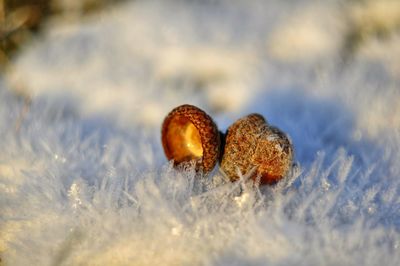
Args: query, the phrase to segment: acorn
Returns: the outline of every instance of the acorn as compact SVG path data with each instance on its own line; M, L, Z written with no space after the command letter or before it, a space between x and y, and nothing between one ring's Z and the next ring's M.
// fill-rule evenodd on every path
M260 185L271 185L276 183L288 174L293 164L293 148L290 140L282 131L275 127L270 126L261 114L251 114L238 120L227 129L225 144L221 162L221 168L227 174L231 181L239 180L238 169L242 175L248 173L252 170L251 178L255 180L260 177Z
M194 106L185 104L175 108L166 117L162 125L162 143L165 154L168 160L173 160L175 166L185 162L194 161L196 170L205 173L210 172L215 166L218 160L220 152L220 135L217 126L209 115L202 110Z

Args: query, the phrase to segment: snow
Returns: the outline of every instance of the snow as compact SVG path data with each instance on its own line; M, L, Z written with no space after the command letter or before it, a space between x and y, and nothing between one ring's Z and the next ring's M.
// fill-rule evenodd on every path
M333 1L326 2L310 1L197 1L127 1L101 13L73 23L57 19L48 24L44 32L16 58L13 69L0 78L0 256L3 265L347 265L400 265L400 142L399 43L397 1L384 0L382 4ZM160 142L160 126L165 115L174 107L184 103L195 104L209 113L222 131L241 116L256 112L263 114L269 123L287 132L293 142L297 165L289 177L274 187L253 188L247 181L247 172L238 183L230 183L218 167L208 176L197 176L192 167L174 169L164 156ZM372 17L366 36L350 54L345 45L349 34ZM383 26L387 31L387 37L381 39L373 30ZM16 87L31 98L30 103L12 91Z

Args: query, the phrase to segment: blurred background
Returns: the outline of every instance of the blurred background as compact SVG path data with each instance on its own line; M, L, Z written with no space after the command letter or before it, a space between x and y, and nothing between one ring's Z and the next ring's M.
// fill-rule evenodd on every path
M321 6L331 8L331 12L327 13L324 20L337 19L336 23L343 23L339 40L341 47L341 53L345 60L357 53L363 46L374 40L389 40L393 34L398 34L399 28L399 3L395 0L372 1L368 0L331 1L327 4L320 1L293 1L287 0L278 5L275 1L266 1L265 9L269 4L273 6L280 5L286 8L283 12L289 12L293 18L309 26L308 31L318 26L312 24L317 22L310 19L313 15L318 16L318 10ZM43 30L44 26L51 27L54 20L68 22L74 22L86 19L90 16L95 17L101 12L120 4L126 0L37 0L0 0L1 66L3 70L10 61L11 57ZM293 42L305 42L294 37L310 37L309 44L314 41L310 31L305 33L305 25L297 30L291 30L298 31L297 36L292 31ZM196 2L205 5L219 3L223 3L226 1L214 1L208 0L202 1L171 1L182 4L192 4ZM299 13L298 6L303 6L306 14L302 17L293 17ZM316 10L307 10L309 5L316 5ZM275 47L277 53L285 48ZM257 1L247 4L254 7ZM239 1L233 1L231 5L235 6ZM293 47L297 44L286 44ZM289 31L289 27L283 29Z
M81 45L79 50L90 49L100 55L103 51L101 46L108 43L105 36L98 36L94 39L81 39L77 36L96 28L102 28L104 34L108 33L106 19L114 34L112 41L121 43L129 38L131 44L121 48L127 49L126 54L132 57L133 61L146 59L151 62L140 62L142 68L153 72L151 78L164 83L177 82L186 89L213 87L213 99L210 107L214 110L232 109L239 99L235 96L223 95L232 99L226 103L221 103L217 96L224 94L217 83L222 84L233 76L248 76L242 80L236 80L227 86L237 86L255 79L249 72L259 71L261 60L275 66L280 65L306 67L313 70L335 64L340 68L360 59L381 63L390 77L397 79L400 71L398 40L400 29L400 1L392 0L373 1L369 0L337 0L328 2L311 0L291 1L244 1L182 0L170 1L72 0L0 0L0 72L13 72L14 64L20 65L17 58L23 54L33 54L25 51L38 43L62 42L72 34L61 31L81 25L82 30L75 30L77 39L69 40L71 45ZM24 85L13 83L12 88L28 95L32 93L32 88L21 89ZM111 63L107 55L101 63L107 64ZM146 50L147 55L140 54L138 50ZM58 38L52 39L53 34L59 34ZM82 63L87 62L87 58L82 58ZM241 90L231 88L235 93ZM60 46L53 44L54 50ZM138 54L131 54L134 49ZM87 47L93 44L97 47ZM117 46L107 48L117 49ZM257 63L256 70L252 69Z
M299 1L185 0L150 1L72 0L0 0L0 74L6 87L24 100L28 107L33 99L45 99L56 106L62 106L81 117L99 117L124 127L158 128L165 114L173 107L186 102L195 104L211 112L224 130L237 117L249 112L259 111L275 123L296 135L290 116L300 111L302 118L295 121L309 121L308 127L312 127L313 118L304 118L304 112L314 112L306 100L289 95L307 95L317 102L325 100L349 110L358 135L364 130L365 136L375 137L387 129L399 128L400 120L399 94L400 72L400 1L394 0L341 0L329 1L303 0ZM286 111L279 108L284 104L290 105Z
M119 0L115 1L109 0L88 0L78 1L74 0L70 1L60 0L0 0L0 14L1 52L0 59L2 70L8 65L13 54L19 50L25 43L30 41L35 35L39 33L42 25L49 19L56 17L60 18L62 17L67 20L74 20L103 8L105 8L109 5L120 2Z

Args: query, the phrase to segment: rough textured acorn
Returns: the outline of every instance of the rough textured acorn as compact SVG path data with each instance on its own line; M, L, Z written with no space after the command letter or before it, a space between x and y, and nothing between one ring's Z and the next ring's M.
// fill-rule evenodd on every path
M210 116L200 109L191 105L181 105L170 112L164 120L162 127L162 143L166 157L170 160L174 160L175 165L194 160L196 164L196 169L201 170L206 173L211 171L215 166L218 160L220 149L220 138L217 126L216 125Z
M293 150L291 142L283 132L276 128L268 125L265 119L260 114L252 114L238 120L228 128L226 136L225 146L221 162L221 167L233 182L239 178L237 170L244 174L255 168L251 178L255 179L260 176L260 184L274 184L287 175L293 163Z

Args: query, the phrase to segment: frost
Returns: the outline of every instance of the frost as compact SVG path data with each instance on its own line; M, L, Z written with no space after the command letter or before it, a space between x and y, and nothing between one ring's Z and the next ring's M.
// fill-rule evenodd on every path
M342 60L348 52L343 46L352 28L344 22L352 20L359 25L366 15L374 18L371 28L383 25L389 30L395 27L398 16L394 8L386 18L384 4L333 1L329 3L272 1L172 1L133 1L114 8L111 12L71 25L60 20L46 29L32 47L28 47L15 61L15 68L0 80L0 259L6 265L339 265L400 265L400 192L399 81L397 56L400 39L395 28L387 41L370 34L343 64ZM223 132L233 121L248 113L261 112L270 123L288 133L295 150L296 165L289 176L274 187L257 187L248 179L249 173L240 173L241 179L232 184L217 167L209 176L198 175L191 165L176 170L165 158L160 143L160 125L165 114L173 107L183 103L197 104L211 114ZM33 101L21 121L21 114L26 107L23 100L12 93L14 82L23 82ZM300 31L294 31L299 22Z

